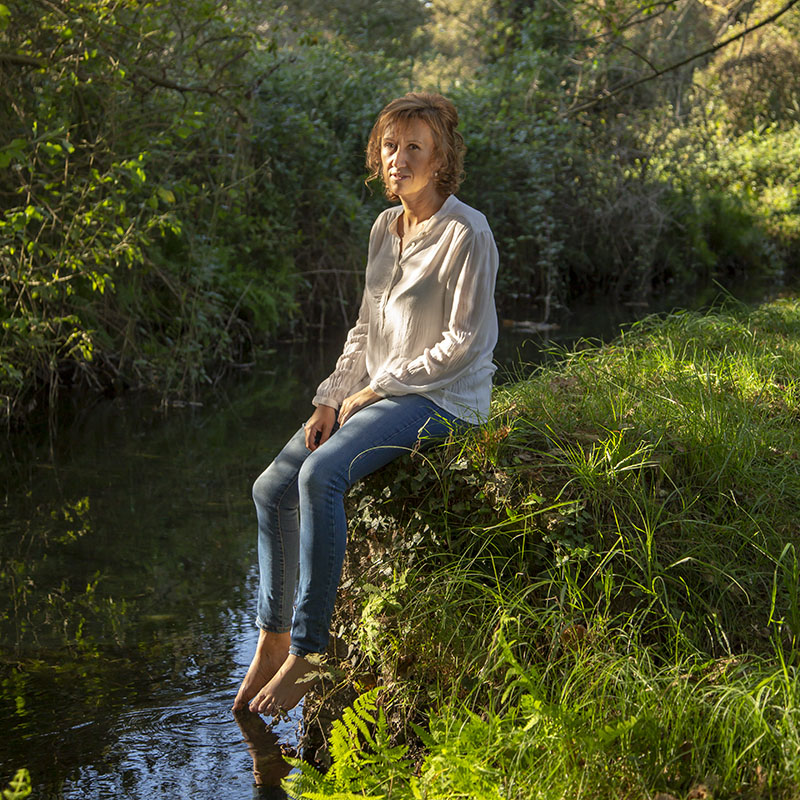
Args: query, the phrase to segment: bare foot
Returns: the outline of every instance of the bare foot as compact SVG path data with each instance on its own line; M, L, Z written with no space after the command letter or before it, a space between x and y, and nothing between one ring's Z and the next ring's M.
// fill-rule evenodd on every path
M233 712L246 709L250 701L273 678L287 658L290 641L290 633L273 633L261 630L255 654L237 694L232 707Z
M267 685L262 688L250 703L250 710L256 713L264 713L275 716L296 706L322 672L321 668L302 657L289 654L280 668Z

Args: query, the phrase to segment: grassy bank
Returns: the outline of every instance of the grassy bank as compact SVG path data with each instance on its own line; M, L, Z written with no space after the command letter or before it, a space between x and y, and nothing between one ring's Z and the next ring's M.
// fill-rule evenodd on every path
M403 461L369 479L354 493L352 539L342 619L364 656L356 672L372 671L379 688L366 693L331 734L332 767L324 778L307 769L297 786L309 796L420 798L800 798L800 711L797 644L800 631L797 536L800 513L800 300L784 299L750 312L736 308L644 320L607 347L580 347L522 382L496 390L493 421L469 440Z

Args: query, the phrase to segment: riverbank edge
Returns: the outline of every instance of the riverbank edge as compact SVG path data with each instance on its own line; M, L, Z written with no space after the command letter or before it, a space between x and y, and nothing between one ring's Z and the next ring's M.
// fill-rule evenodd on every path
M469 438L396 462L354 488L348 500L352 532L336 624L338 636L349 643L342 684L367 693L326 735L334 764L324 777L305 768L292 791L372 793L384 797L594 797L797 797L800 780L798 641L797 520L800 514L800 300L789 296L751 310L731 305L702 314L686 312L644 319L608 345L573 349L521 382L496 389L491 421Z

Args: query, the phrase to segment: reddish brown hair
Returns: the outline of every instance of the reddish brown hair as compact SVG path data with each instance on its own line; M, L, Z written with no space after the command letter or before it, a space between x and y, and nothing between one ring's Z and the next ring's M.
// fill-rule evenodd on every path
M390 102L380 113L371 131L366 152L366 163L369 173L366 183L382 177L381 142L385 129L390 125L401 127L416 118L425 122L432 131L434 142L434 153L441 163L435 178L437 190L446 197L456 192L463 177L463 157L466 149L461 135L457 128L459 120L457 111L453 103L440 94L411 92ZM384 192L390 200L396 201L399 197L392 193L384 185Z

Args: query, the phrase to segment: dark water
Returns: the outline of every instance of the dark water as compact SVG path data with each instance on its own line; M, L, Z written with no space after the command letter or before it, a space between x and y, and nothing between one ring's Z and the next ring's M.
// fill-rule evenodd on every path
M256 717L246 718L243 731L228 709L254 648L255 541L250 486L255 477L309 413L310 390L330 369L342 339L332 335L329 348L282 348L263 366L205 397L203 405L165 408L143 396L78 405L65 413L52 440L45 431L16 436L3 446L0 473L0 682L0 790L21 766L31 771L35 798L245 798L282 796L277 789L257 788L253 777L254 756L267 783L276 783L288 769L278 747L298 748L300 712L269 733ZM505 327L497 354L508 376L518 360L538 362L541 347L586 336L613 336L619 325L645 310L602 304L575 310L558 328L541 335Z
M271 369L262 369L209 396L202 407L161 409L150 399L133 396L73 410L69 424L60 424L52 451L47 435L16 437L3 451L0 517L0 635L0 788L19 767L28 768L40 798L249 798L257 796L252 775L253 759L229 708L254 648L254 514L249 494L251 482L307 414L309 389L327 368L317 353L284 351L272 357ZM283 743L296 747L298 715L275 728Z

